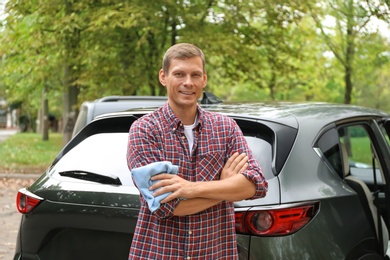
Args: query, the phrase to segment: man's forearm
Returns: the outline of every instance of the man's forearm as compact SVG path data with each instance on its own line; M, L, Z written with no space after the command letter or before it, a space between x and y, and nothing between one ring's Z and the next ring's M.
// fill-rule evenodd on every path
M212 181L208 182L197 182L195 190L197 197L190 199L186 200L182 200L176 207L174 211L174 215L178 216L189 215L197 213L209 208L223 201L238 201L252 197L255 193L255 188L254 184L241 174L237 174L237 175L225 180Z
M213 206L221 202L223 200L218 200L203 198L192 198L194 199L183 200L179 202L179 203L174 210L173 214L176 216L181 216L194 214L200 212Z
M234 201L238 201L250 198L254 195L256 191L255 184L248 180L243 174L238 174L232 177L222 180L206 182L199 182L195 183L196 187L194 190L196 194L195 197L206 198L216 200Z

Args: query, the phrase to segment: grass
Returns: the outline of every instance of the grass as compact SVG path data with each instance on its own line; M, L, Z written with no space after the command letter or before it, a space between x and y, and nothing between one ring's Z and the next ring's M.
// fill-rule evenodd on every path
M61 150L63 146L63 138L61 133L50 133L48 141L43 141L41 135L36 133L17 133L0 143L0 173L43 173L52 162Z
M372 155L371 148L370 143L371 145L370 139L366 136L362 137L353 137L350 139L352 152L352 157L350 154L350 159L351 159L356 162L366 163L367 164L371 165L372 163ZM343 139L342 138L342 142L346 143L347 142Z
M365 163L371 165L372 163L372 154L370 144L370 140L368 137L364 137L356 138L356 137L351 139L352 145L352 152L353 158L355 161Z

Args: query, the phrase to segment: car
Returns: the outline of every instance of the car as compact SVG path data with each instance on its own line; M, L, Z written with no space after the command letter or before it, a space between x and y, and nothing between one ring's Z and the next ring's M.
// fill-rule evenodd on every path
M349 105L322 103L300 103L280 102L276 103L250 102L225 103L201 105L208 110L224 114L234 119L240 127L251 149L261 166L268 183L268 193L264 198L235 202L235 221L239 259L389 259L386 254L389 240L388 231L390 220L390 151L389 147L390 119L389 114L379 110ZM121 112L100 115L87 125L66 145L41 177L31 186L19 190L17 196L17 208L22 214L14 259L127 259L140 207L139 192L133 183L126 161L128 131L131 124L140 117L151 112L155 108L140 108Z
M168 97L166 96L105 96L105 97L91 101L84 101L81 105L75 123L72 134L72 137L76 135L78 132L95 118L100 115L113 112L124 111L130 109L136 108L155 107L163 105L167 101ZM216 96L210 92L204 91L202 98L198 101L202 104L221 103L222 101Z

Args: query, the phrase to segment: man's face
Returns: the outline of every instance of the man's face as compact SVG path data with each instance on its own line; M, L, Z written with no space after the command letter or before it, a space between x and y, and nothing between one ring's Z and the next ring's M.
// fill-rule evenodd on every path
M198 100L201 96L204 88L207 82L207 75L203 71L203 65L200 57L194 57L186 59L172 59L167 75L160 69L159 77L161 84L167 88L168 98L171 106L181 108L196 106Z

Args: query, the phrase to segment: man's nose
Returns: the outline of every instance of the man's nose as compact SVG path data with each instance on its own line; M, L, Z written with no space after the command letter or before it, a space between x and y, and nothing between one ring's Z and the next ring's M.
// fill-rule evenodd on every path
M191 75L187 75L185 78L184 83L185 86L192 86L193 85L193 81L192 80Z

